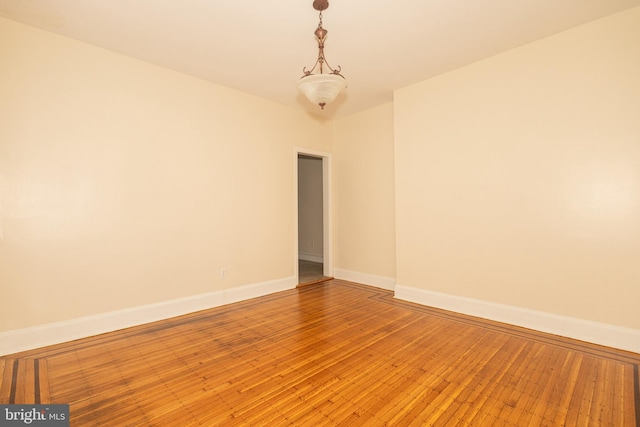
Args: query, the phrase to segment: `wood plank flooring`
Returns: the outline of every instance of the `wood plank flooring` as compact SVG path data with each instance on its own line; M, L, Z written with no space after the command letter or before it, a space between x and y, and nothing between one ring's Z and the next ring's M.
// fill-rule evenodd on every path
M598 346L395 300L391 292L343 281L330 281L124 330L0 358L0 403L70 403L71 426L209 426L222 425L317 426L321 425L474 426L640 426L639 355Z

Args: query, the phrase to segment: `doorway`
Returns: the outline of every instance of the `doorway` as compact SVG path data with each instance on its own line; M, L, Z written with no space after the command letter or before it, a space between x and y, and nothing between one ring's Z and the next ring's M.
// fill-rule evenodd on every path
M296 264L295 268L298 285L310 284L327 280L332 277L331 256L330 195L330 154L302 149L296 149L296 212L297 216L296 239Z

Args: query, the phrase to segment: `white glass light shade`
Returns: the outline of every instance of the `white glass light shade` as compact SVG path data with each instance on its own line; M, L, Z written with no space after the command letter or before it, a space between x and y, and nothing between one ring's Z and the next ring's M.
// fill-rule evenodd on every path
M303 77L299 81L298 86L299 90L303 93L310 102L319 105L323 108L327 104L333 102L339 93L346 88L346 80L341 75L335 74L311 74Z

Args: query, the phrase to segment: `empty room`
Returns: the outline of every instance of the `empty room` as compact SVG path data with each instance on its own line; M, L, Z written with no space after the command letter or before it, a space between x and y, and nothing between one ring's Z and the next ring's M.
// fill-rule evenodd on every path
M233 425L640 426L640 0L404 1L355 0L215 1L0 0L0 425L46 425L102 426Z

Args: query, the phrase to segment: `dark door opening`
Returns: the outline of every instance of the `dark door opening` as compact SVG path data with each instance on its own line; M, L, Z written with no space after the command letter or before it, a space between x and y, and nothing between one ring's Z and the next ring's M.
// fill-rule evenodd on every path
M298 270L298 285L312 283L328 279L325 275L324 244L325 229L324 218L324 191L323 158L305 154L298 154Z

